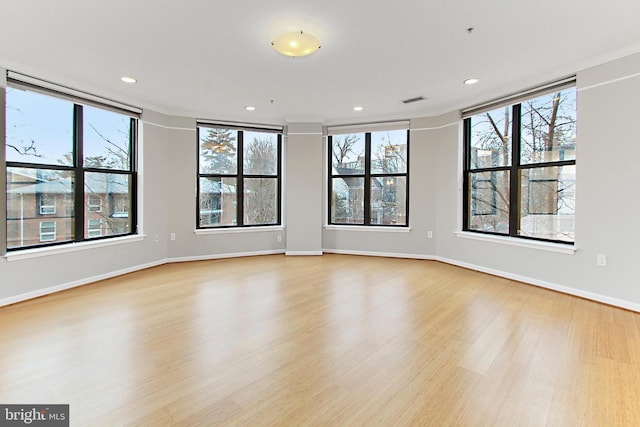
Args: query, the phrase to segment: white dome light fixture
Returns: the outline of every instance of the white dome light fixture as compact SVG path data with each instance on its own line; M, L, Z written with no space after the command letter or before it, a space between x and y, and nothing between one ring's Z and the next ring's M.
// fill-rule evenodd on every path
M311 55L321 47L320 40L312 34L306 33L301 30L282 34L276 37L271 43L272 47L280 54L291 57L299 57Z

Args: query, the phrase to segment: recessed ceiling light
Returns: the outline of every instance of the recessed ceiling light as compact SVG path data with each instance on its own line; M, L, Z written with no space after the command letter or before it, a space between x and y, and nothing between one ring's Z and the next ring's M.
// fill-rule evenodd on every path
M244 106L245 110L249 111L253 111L257 108L253 106L245 106L245 108Z
M363 107L361 106L356 106L352 109L355 111L362 111L363 109Z
M470 78L465 80L464 79L464 84L467 85L471 85L475 84L479 82L479 79L477 78Z
M133 84L137 82L137 80L136 79L131 77L123 76L122 78L121 76L121 81L129 84Z

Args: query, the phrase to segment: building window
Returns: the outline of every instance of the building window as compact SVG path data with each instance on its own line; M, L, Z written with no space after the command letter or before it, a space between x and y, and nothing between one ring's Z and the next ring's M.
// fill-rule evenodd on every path
M97 196L88 195L87 198L87 208L88 212L102 212L102 198L101 198Z
M90 238L100 237L103 235L102 230L102 224L103 224L102 220L98 219L90 219L88 220L87 229L87 237Z
M405 129L384 131L349 133L334 133L329 136L329 192L329 224L343 225L408 226L408 175L409 131Z
M197 228L239 227L275 225L281 225L281 155L282 137L281 130L241 128L212 125L199 123L197 127L198 157Z
M123 195L119 195L114 197L112 205L113 207L113 211L111 216L114 218L128 218L129 212L129 198Z
M41 215L51 215L56 213L55 196L49 194L43 193L45 194L40 194L40 198L39 211Z
M99 223L101 236L119 236L136 233L135 216L115 217L108 216L114 199L125 199L129 206L135 206L136 192L135 152L137 137L137 118L135 113L62 94L10 77L6 91L6 135L5 139L7 200L7 251L65 242L76 242L96 237ZM39 222L39 215L45 215L52 220ZM51 232L51 223L55 228Z
M56 221L40 221L39 236L39 240L42 242L48 242L56 240Z
M520 96L513 101L464 115L464 142L465 152L464 175L464 205L463 230L573 244L575 238L575 194L576 98L575 81L562 83L547 89L535 91L534 95Z

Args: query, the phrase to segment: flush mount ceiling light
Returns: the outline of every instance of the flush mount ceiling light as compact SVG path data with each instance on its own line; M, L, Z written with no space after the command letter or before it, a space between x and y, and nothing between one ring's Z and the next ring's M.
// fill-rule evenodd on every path
M355 111L363 111L363 107L361 106L356 106L352 109Z
M250 111L255 111L256 109L256 107L252 106L245 106L245 108L244 106L245 110Z
M131 77L123 76L122 78L121 76L121 81L125 83L132 84L136 83L137 81L136 79Z
M464 83L466 85L471 85L475 84L479 82L479 79L475 78L471 78L464 80L463 84Z
M295 57L300 57L309 55L317 51L321 47L319 39L314 35L300 31L296 31L282 34L276 37L271 43L272 47L279 53L286 56Z

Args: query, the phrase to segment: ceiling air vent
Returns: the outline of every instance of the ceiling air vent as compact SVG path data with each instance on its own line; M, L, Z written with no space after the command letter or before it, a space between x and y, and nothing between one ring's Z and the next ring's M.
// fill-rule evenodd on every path
M411 98L403 100L401 101L405 104L408 104L416 102L425 100L426 98L422 96L418 96L418 97Z

